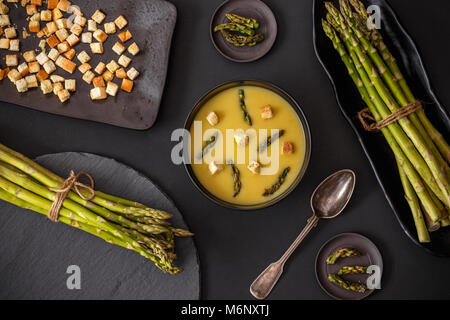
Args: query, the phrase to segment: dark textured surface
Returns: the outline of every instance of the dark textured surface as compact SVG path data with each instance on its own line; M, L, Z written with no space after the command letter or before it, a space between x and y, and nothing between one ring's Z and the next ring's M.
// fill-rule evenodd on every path
M181 274L175 276L163 273L149 261L133 251L109 244L98 238L87 233L60 223L53 223L43 216L2 202L0 208L0 299L198 299L200 292L200 279L196 248L192 238L179 239L176 244L177 264L185 269ZM69 167L76 172L85 171L92 175L99 190L137 201L174 214L173 225L182 228L187 228L182 216L171 200L148 179L134 170L113 160L89 154L73 153L64 153L42 156L36 161L61 176L65 176ZM67 290L66 281L69 276L66 272L69 265L78 265L81 270L81 290Z
M173 42L167 84L158 120L152 129L142 132L117 128L107 125L72 119L46 114L0 102L0 140L5 144L32 157L44 154L68 151L80 151L104 155L129 165L150 178L170 195L196 235L195 239L199 252L202 270L202 299L250 299L249 286L262 269L277 258L292 242L311 215L309 202L312 190L328 175L342 168L352 168L357 176L356 190L346 210L336 219L322 223L309 235L287 263L283 275L269 299L329 299L315 279L314 263L317 252L324 242L333 236L345 232L357 232L370 238L382 252L385 267L381 290L368 299L432 299L449 299L450 260L434 257L413 244L400 227L381 190L357 138L340 111L329 79L315 56L312 39L312 1L265 0L276 15L279 29L277 41L267 56L253 63L237 64L223 58L215 49L210 40L209 29L211 17L220 0L173 0L179 14ZM174 128L181 128L196 101L211 88L224 82L243 78L264 79L278 85L292 95L303 108L310 124L313 140L311 164L302 182L291 195L273 207L253 213L244 213L223 208L205 199L191 182L183 167L172 164L170 156L174 144L169 141ZM418 1L390 0L400 19L417 43L439 98L449 111L448 69L450 71L450 52L448 20L449 0ZM10 278L18 283L22 282L21 278Z
M381 133L368 132L364 130L357 116L358 111L365 108L359 94L338 54L334 49L332 43L324 33L322 28L321 19L325 16L326 12L321 0L316 0L314 9L315 27L315 48L317 53L328 73L333 84L339 104L345 116L355 131L371 163L389 202L402 227L413 242L435 255L450 257L450 228L442 228L436 232L431 233L431 243L420 244L417 238L416 227L412 218L410 208L403 196L403 188L399 176L395 158L384 137ZM417 100L426 102L425 106L427 115L438 130L446 137L450 137L450 118L430 87L428 76L423 67L422 61L413 41L398 22L395 15L387 4L385 0L373 0L369 3L377 5L381 8L381 14L383 18L383 36L392 53L396 58Z
M177 11L171 3L160 0L141 1L127 0L107 0L108 6L104 5L106 1L98 0L91 1L79 0L72 3L78 6L88 19L97 9L101 9L106 15L105 22L114 21L119 15L124 15L129 23L124 29L110 35L104 45L104 54L100 55L92 53L88 44L80 43L74 47L78 54L85 49L92 59L89 63L94 69L101 60L106 64L113 60L118 61L119 56L110 49L119 39L117 35L128 28L134 37L125 43L126 48L135 41L142 50L136 57L127 52L123 53L134 60L127 69L134 67L141 73L135 81L133 91L128 93L120 89L116 97L109 97L105 100L95 101L90 100L89 92L93 87L82 80L82 74L76 69L72 75L58 67L54 74L60 75L67 79L77 79L77 90L67 102L62 104L54 94L43 95L40 89L36 88L20 94L8 79L0 82L0 101L8 102L46 112L107 123L123 127L137 129L147 129L152 126L157 117L165 83L167 69L172 36L176 21ZM21 33L22 28L27 26L25 9L20 6L16 9L11 3L10 15L12 23L16 24ZM35 35L25 40L21 40L22 51L37 49L40 40ZM112 81L120 86L122 81L116 78ZM77 67L81 64L75 56L72 61L77 63ZM0 61L0 68L4 68L4 61ZM6 51L2 49L2 58ZM87 32L87 25L82 32ZM97 25L103 30L103 25ZM21 58L19 64L25 61ZM49 49L47 45L47 54Z

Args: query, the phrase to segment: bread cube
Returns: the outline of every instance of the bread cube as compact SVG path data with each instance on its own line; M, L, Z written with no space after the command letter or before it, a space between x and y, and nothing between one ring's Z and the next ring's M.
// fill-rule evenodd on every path
M123 29L128 23L128 22L123 15L122 15L118 17L114 22L116 26L120 29Z
M293 154L294 152L294 147L293 143L289 142L284 142L282 146L282 154Z
M7 27L9 28L5 28L4 31L5 37L9 39L12 39L17 37L17 32L15 27Z
M29 75L29 68L27 63L25 62L21 64L20 64L17 69L21 75L23 77L25 77L28 73Z
M36 59L39 63L40 65L44 65L48 60L49 62L49 57L47 55L43 50L41 53L37 55Z
M85 72L82 78L86 83L91 84L94 78L95 78L95 74L91 71L89 70Z
M206 118L210 125L213 126L217 125L219 122L219 118L217 114L213 111L209 113Z
M257 161L251 160L253 161L250 161L248 166L246 167L254 174L259 174L260 172L261 167L258 161Z
M48 58L49 58L54 61L58 60L57 59L60 55L59 51L56 49L54 48L50 50L48 54Z
M40 22L38 21L30 21L28 27L30 32L34 33L38 33L40 30Z
M53 48L57 46L60 42L58 38L54 35L51 36L51 37L46 40L46 41L50 48Z
M59 91L63 90L64 88L62 84L63 83L57 82L55 83L53 83L53 91L54 95L57 95Z
M53 22L48 22L46 25L46 34L47 36L50 35L54 34L58 29L58 27L56 23L57 22L51 21Z
M70 92L68 90L64 89L60 90L57 94L57 95L61 103L63 103L70 99Z
M121 55L125 52L126 48L126 47L121 44L120 42L116 42L112 48L113 51L120 56Z
M112 34L116 33L116 26L114 22L109 22L104 24L104 29L106 34Z
M118 35L118 36L123 43L124 41L124 43L132 38L132 35L129 30L127 30L123 32Z
M93 34L93 36L97 41L102 43L106 41L108 37L108 35L100 29L97 29Z
M55 33L58 38L60 41L61 42L65 41L69 36L69 34L67 30L65 29L60 29Z
M5 73L6 75L6 69L2 70L1 68L0 71L0 81L4 79L6 77Z
M74 34L79 37L82 33L83 31L83 27L81 27L81 26L77 24L73 24L70 30L72 34Z
M86 32L81 35L81 42L84 43L91 43L92 41L92 33L90 32Z
M74 49L70 49L70 50L64 53L63 52L64 57L68 59L68 60L72 60L76 54L76 51Z
M221 164L217 164L216 161L211 161L208 166L209 170L212 176L218 173L223 170L223 165Z
M9 50L10 44L10 39L2 38L0 40L0 49L4 49Z
M62 11L67 12L70 6L71 6L71 2L67 0L60 0L58 4L57 3L57 8Z
M80 25L82 27L86 26L87 20L85 17L77 15L74 20L74 23Z
M21 93L28 91L28 87L27 83L25 79L20 79L15 82L15 83L17 91Z
M46 41L44 40L40 40L39 45L38 44L39 48L41 48L42 51L45 51L46 47Z
M140 49L136 43L135 41L134 43L129 46L128 48L128 52L135 56L140 52Z
M109 82L113 80L114 78L114 74L108 70L106 70L103 74L102 76L105 81L105 82Z
M269 105L261 108L260 112L261 114L261 118L266 120L267 119L271 119L273 116L272 107Z
M15 69L13 69L9 71L8 76L9 80L13 83L15 84L16 82L22 78L19 71Z
M38 13L37 7L34 5L27 5L26 7L26 11L27 15L31 16L37 13Z
M106 67L111 73L115 73L120 67L117 63L117 62L113 60L108 64L107 63Z
M38 83L37 79L35 75L30 75L25 78L25 79L27 83L28 88L37 88L39 86Z
M87 63L85 63L81 64L78 68L78 70L83 74L84 74L88 71L92 69L92 66L91 65Z
M0 3L0 15L7 15L9 12L9 7L1 2Z
M41 6L42 6L42 0L31 0L30 2L32 5ZM16 1L10 1L8 0L8 2L18 2Z
M105 87L96 87L98 88L91 89L90 94L91 99L95 101L96 100L102 100L107 98L107 95Z
M57 8L54 8L52 11L52 17L53 21L56 21L64 17L63 13Z
M90 61L91 59L91 57L86 53L87 52L83 50L82 52L77 55L77 59L82 63L86 63Z
M50 79L53 83L64 82L65 80L64 78L58 75L52 75L51 74Z
M99 62L99 63L96 67L94 71L98 74L101 75L102 75L106 68L106 66L103 62Z
M52 92L53 92L53 85L50 80L43 80L45 81L41 81L41 85L40 87L43 94L48 94Z
M32 50L24 52L23 56L26 62L31 62L36 61L36 56L35 51Z
M125 55L121 55L118 61L118 63L124 67L128 67L132 60L132 59L128 57Z
M103 77L99 76L100 77L96 77L92 80L94 87L105 87L105 83Z
M112 96L116 96L119 89L119 86L116 84L112 82L108 82L107 84L106 91L108 95Z
M93 32L94 32L98 29L97 26L97 22L93 20L88 20L88 31Z
M49 75L55 71L56 71L56 67L54 63L54 62L49 60L49 61L46 62L43 66L44 69Z
M245 147L249 142L249 136L246 134L242 132L236 132L234 136L237 146L241 147Z
M43 21L47 21L45 22L52 21L53 18L52 11L48 10L42 10L40 13L40 20Z
M0 16L0 27L2 27L9 26L11 24L10 21L9 15L5 15L3 14L1 15Z
M117 78L121 79L125 79L127 78L127 74L124 68L121 68L117 70L115 74Z
M78 36L72 33L67 39L68 44L72 47L79 43L80 40Z
M48 79L49 76L45 70L41 69L36 75L37 79L41 82L42 82Z
M61 56L57 58L56 65L66 71L66 72L73 73L76 67L76 64L73 62Z
M76 90L76 80L74 79L66 79L65 82L65 89L69 91L70 92L75 92Z
M83 17L84 16L80 9L79 8L79 7L72 5L71 5L68 10L68 12L76 15L79 16Z
M60 29L69 29L73 26L72 24L69 28L69 23L68 19L62 18L59 19L55 21L55 22L59 30Z
M134 82L130 80L126 79L123 79L121 87L121 89L127 92L131 92L133 88L134 84Z
M38 62L37 61L33 61L28 64L29 68L29 72L31 73L35 73L39 72L40 68L40 66Z
M12 51L16 51L16 52L20 51L20 40L18 39L11 39L10 41L10 45L9 50Z
M98 42L99 43L91 43L90 45L92 53L97 54L103 54L104 51L102 43Z
M66 41L63 42L57 45L57 49L60 54L62 54L70 50L70 46L68 42Z
M102 11L98 10L92 15L92 20L93 20L98 24L102 24L104 20L106 17L106 16Z
M47 3L47 8L50 10L56 9L58 4L59 0L48 0Z
M6 55L6 64L8 67L17 66L18 64L18 56L16 55Z
M133 67L129 70L128 69L127 75L130 80L134 80L138 77L140 73Z

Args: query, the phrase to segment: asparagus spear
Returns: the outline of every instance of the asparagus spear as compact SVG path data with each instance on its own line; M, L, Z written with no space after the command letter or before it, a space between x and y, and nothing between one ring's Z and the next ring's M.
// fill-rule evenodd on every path
M349 291L355 291L353 292L363 293L367 290L367 286L363 284L356 283L352 283L344 280L337 275L333 274L329 274L328 276L328 280L332 283L345 289Z
M209 151L213 148L217 141L218 133L216 133L213 135L206 141L204 147L203 145L201 156L198 158L204 158Z
M252 18L248 18L240 16L236 14L233 14L227 13L226 16L229 20L235 23L241 24L253 29L258 29L260 25L258 21L256 19Z
M232 170L233 184L234 192L233 197L237 197L239 194L241 190L242 184L240 178L240 172L238 168L232 163L230 165Z
M277 182L272 186L264 191L263 196L266 197L273 195L276 191L278 191L281 186L284 182L290 170L290 167L288 167L284 169L282 173L279 177Z
M224 30L221 30L221 32L226 41L238 47L246 46L253 46L264 40L264 35L262 34L256 34L252 36L246 36L235 34L230 33Z
M339 249L329 256L326 260L327 264L335 264L336 261L341 258L353 257L357 257L361 256L361 253L354 249L348 248L343 248Z
M252 121L247 109L245 102L245 96L244 91L243 89L239 89L238 94L240 103L240 107L242 111L244 116L244 120L251 126L252 126Z
M223 30L227 30L231 31L240 32L249 36L254 36L255 34L255 30L247 27L247 26L237 23L233 23L226 23L218 25L214 28L214 32L217 32Z
M278 133L272 135L268 137L267 138L266 142L258 146L258 152L263 152L274 142L280 138L285 134L285 130L281 129L283 130L279 130Z
M343 266L338 272L338 276L344 275L357 274L367 274L367 267L361 266Z

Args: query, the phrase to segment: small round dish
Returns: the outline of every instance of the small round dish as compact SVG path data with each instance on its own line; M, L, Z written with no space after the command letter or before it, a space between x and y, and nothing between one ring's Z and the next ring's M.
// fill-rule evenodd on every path
M338 300L360 300L365 298L372 294L374 290L367 290L363 293L358 293L346 290L328 281L328 274L333 273L337 274L340 269L345 266L363 266L378 265L382 274L383 268L383 263L381 254L373 242L367 238L359 234L353 233L344 233L336 236L329 240L322 246L317 255L315 266L316 277L322 289L331 297ZM339 259L332 265L326 264L326 260L332 253L342 248L351 248L355 249L361 253L362 257L355 257ZM347 275L342 277L352 282L359 282L364 283L369 275Z
M196 104L186 120L184 128L189 132L199 110L211 99L222 92L232 88L244 86L254 86L266 89L272 91L286 100L297 114L303 129L305 142L304 161L298 174L290 186L276 197L262 203L245 205L246 204L238 204L225 201L215 196L203 186L196 176L194 172L191 164L184 162L185 168L192 182L201 192L205 197L218 204L228 208L247 211L266 208L275 204L285 198L295 189L302 179L308 167L311 153L311 134L309 125L303 112L295 100L286 92L274 85L267 82L252 80L243 80L225 83L211 90L202 97Z
M217 8L211 20L210 33L211 39L216 49L225 57L230 60L237 62L251 62L259 59L268 53L274 44L277 36L277 24L276 19L272 11L265 3L260 0L227 0ZM260 26L257 32L264 34L264 41L254 46L250 47L246 46L242 47L237 47L227 42L220 32L214 32L214 27L220 24L228 22L225 13L234 13L242 16L255 18L260 22Z

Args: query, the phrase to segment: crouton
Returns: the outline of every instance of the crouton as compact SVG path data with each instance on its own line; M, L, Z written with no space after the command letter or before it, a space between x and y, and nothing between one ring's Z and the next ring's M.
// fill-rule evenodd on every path
M119 86L116 84L112 82L108 82L107 85L106 89L106 93L111 96L116 96L119 89Z
M92 69L92 66L91 65L87 63L82 63L84 64L81 64L78 68L79 71L83 74Z
M112 34L116 33L116 26L114 22L109 22L104 24L104 29L106 34Z
M4 49L8 50L10 46L10 40L5 38L1 38L3 39L0 39L0 49Z
M64 82L65 80L62 76L56 75L52 75L51 74L50 79L53 83L61 82Z
M17 91L21 93L28 91L28 87L27 83L25 79L20 79L15 82L15 83Z
M23 55L24 58L26 62L31 62L36 61L36 56L35 51L31 50L32 51L26 51Z
M10 23L10 19L8 15L2 15L4 14L0 15L0 27L3 27L8 26L12 23Z
M108 70L106 70L103 74L102 76L105 81L105 82L109 82L113 80L114 78L114 74Z
M82 50L84 51L80 52L77 56L77 59L82 63L86 63L90 61L91 59L91 58L86 52L86 51Z
M294 145L290 142L284 142L282 146L282 154L293 154L294 152Z
M98 74L101 75L102 75L106 68L106 66L103 62L99 62L94 71Z
M99 43L91 43L90 46L92 53L97 54L103 54L104 51L102 43L98 42Z
M6 72L4 68L4 70L0 69L0 81L4 79L6 76L5 77Z
M47 55L43 50L41 53L37 55L36 59L39 63L41 65L45 64L49 59L49 57Z
M91 84L94 78L95 78L95 74L91 71L89 70L85 72L82 78L86 83Z
M47 7L49 10L53 10L53 9L57 8L57 7L59 0L48 0L47 3Z
M83 16L77 15L74 20L74 23L80 25L82 27L84 27L86 25L87 21L88 20L84 17Z
M81 26L77 24L73 24L73 25L70 30L72 34L74 34L79 37L82 33L83 31L83 27L81 27Z
M70 92L68 90L64 89L60 90L57 94L57 95L61 103L63 103L70 99Z
M43 94L48 94L52 92L53 90L53 85L50 80L43 80L45 81L41 81L41 85L40 87Z
M106 16L102 11L98 10L96 10L96 11L92 16L91 18L98 24L102 24Z
M48 58L54 61L56 61L59 56L60 56L60 54L58 50L54 48L53 48L49 51L48 56Z
M31 0L30 3L33 4L31 5L42 6L42 0Z
M261 167L258 161L257 161L251 160L253 161L250 161L248 166L246 167L254 174L259 174L260 172Z
M63 14L58 8L54 8L52 11L52 17L53 21L56 21L62 18L63 18Z
M211 174L212 175L216 174L223 170L223 165L221 164L217 164L216 161L211 161L208 166L209 170Z
M134 82L130 80L126 79L123 79L121 87L121 89L127 92L131 92L133 88L134 84Z
M128 47L128 52L135 56L140 52L140 48L138 46L136 42L135 42Z
M119 64L124 67L128 67L132 60L132 59L128 57L125 55L121 55L118 61Z
M40 22L38 21L30 21L28 27L30 32L34 33L38 33L40 30Z
M57 5L57 8L62 11L67 12L70 6L71 6L71 2L67 0L60 0Z
M97 25L96 21L92 20L88 20L88 31L93 32L95 32L98 28L97 29Z
M53 34L58 30L58 26L57 26L56 22L52 21L47 23L44 30L43 30L46 34L48 36Z
M73 62L61 56L57 59L56 64L56 65L66 71L66 72L73 73L76 67L76 64Z
M76 51L74 49L70 49L70 50L64 53L63 52L64 57L68 59L68 60L72 60L76 54Z
M36 6L34 5L27 5L26 7L26 11L27 15L31 16L37 13L38 11Z
M15 69L11 69L7 75L9 79L12 83L14 83L22 78L19 71Z
M118 36L123 43L127 42L129 40L132 38L132 35L129 30L127 30L123 32L118 35Z
M116 26L120 29L123 29L128 23L128 22L123 15L122 15L118 17L114 22Z
M69 34L67 30L65 29L60 29L55 33L59 40L61 42L65 41L69 36Z
M242 132L236 132L234 136L237 146L241 147L245 147L249 142L249 136L246 134Z
M115 74L117 78L121 79L125 79L127 78L127 74L124 68L121 68L117 70Z
M129 70L128 69L127 75L130 80L134 80L138 77L140 73L133 67Z
M35 88L39 86L38 83L37 79L35 75L30 75L25 78L25 79L27 83L28 88Z
M121 55L125 52L126 48L126 47L121 44L120 42L116 42L112 48L112 49L116 54L120 56Z
M260 112L262 120L263 119L271 119L273 116L272 107L269 105L261 108Z
M97 77L95 77L92 81L92 82L95 88L96 87L105 87L105 83L103 77L101 76Z
M17 32L15 27L9 27L4 29L4 33L5 37L9 39L13 39L17 37Z
M64 88L62 84L63 83L57 82L55 83L53 83L53 91L54 95L57 95L59 91L63 90Z
M12 51L16 51L16 52L20 51L20 40L18 39L11 39L10 41L10 45L9 50Z
M55 71L56 71L56 67L53 61L50 60L46 62L43 66L44 69L49 75Z
M91 43L92 41L92 33L90 32L86 32L81 35L81 42L84 43Z
M48 79L49 76L45 70L41 69L36 75L37 79L41 82L42 82Z
M113 60L108 64L107 63L106 67L111 73L115 73L120 67L117 63L117 62Z
M209 113L206 118L210 125L213 126L217 125L219 122L219 118L217 114L213 111Z
M58 38L54 35L51 36L51 37L46 40L46 41L50 48L53 48L57 46L60 42Z
M91 99L94 100L102 100L107 98L107 95L105 87L96 87L98 88L91 89L90 94Z
M69 28L69 23L68 19L64 18L61 18L55 21L55 22L59 30L60 29L70 29L72 26L72 24Z
M80 41L79 37L72 33L66 40L71 47L72 47L79 43Z
M52 21L53 18L52 11L48 10L42 10L40 13L40 20L45 22Z
M68 42L66 41L63 42L57 45L57 50L58 50L60 54L62 54L70 50L70 46Z
M17 66L18 64L18 56L16 55L6 55L6 64L8 67Z
M38 62L37 61L33 61L28 64L29 68L29 72L31 73L35 73L39 72L40 68L40 66Z
M3 15L7 15L9 12L9 7L1 2L0 3L0 14Z
M28 73L29 75L29 67L27 63L25 62L21 64L20 64L17 69L21 75L23 77L25 77Z
M66 79L65 82L65 89L69 91L70 92L75 92L76 90L76 80L74 79Z
M106 41L108 37L108 35L100 29L98 29L93 33L93 37L98 41L102 43Z
M76 15L79 16L83 17L85 15L80 11L79 7L73 5L69 7L68 12Z

